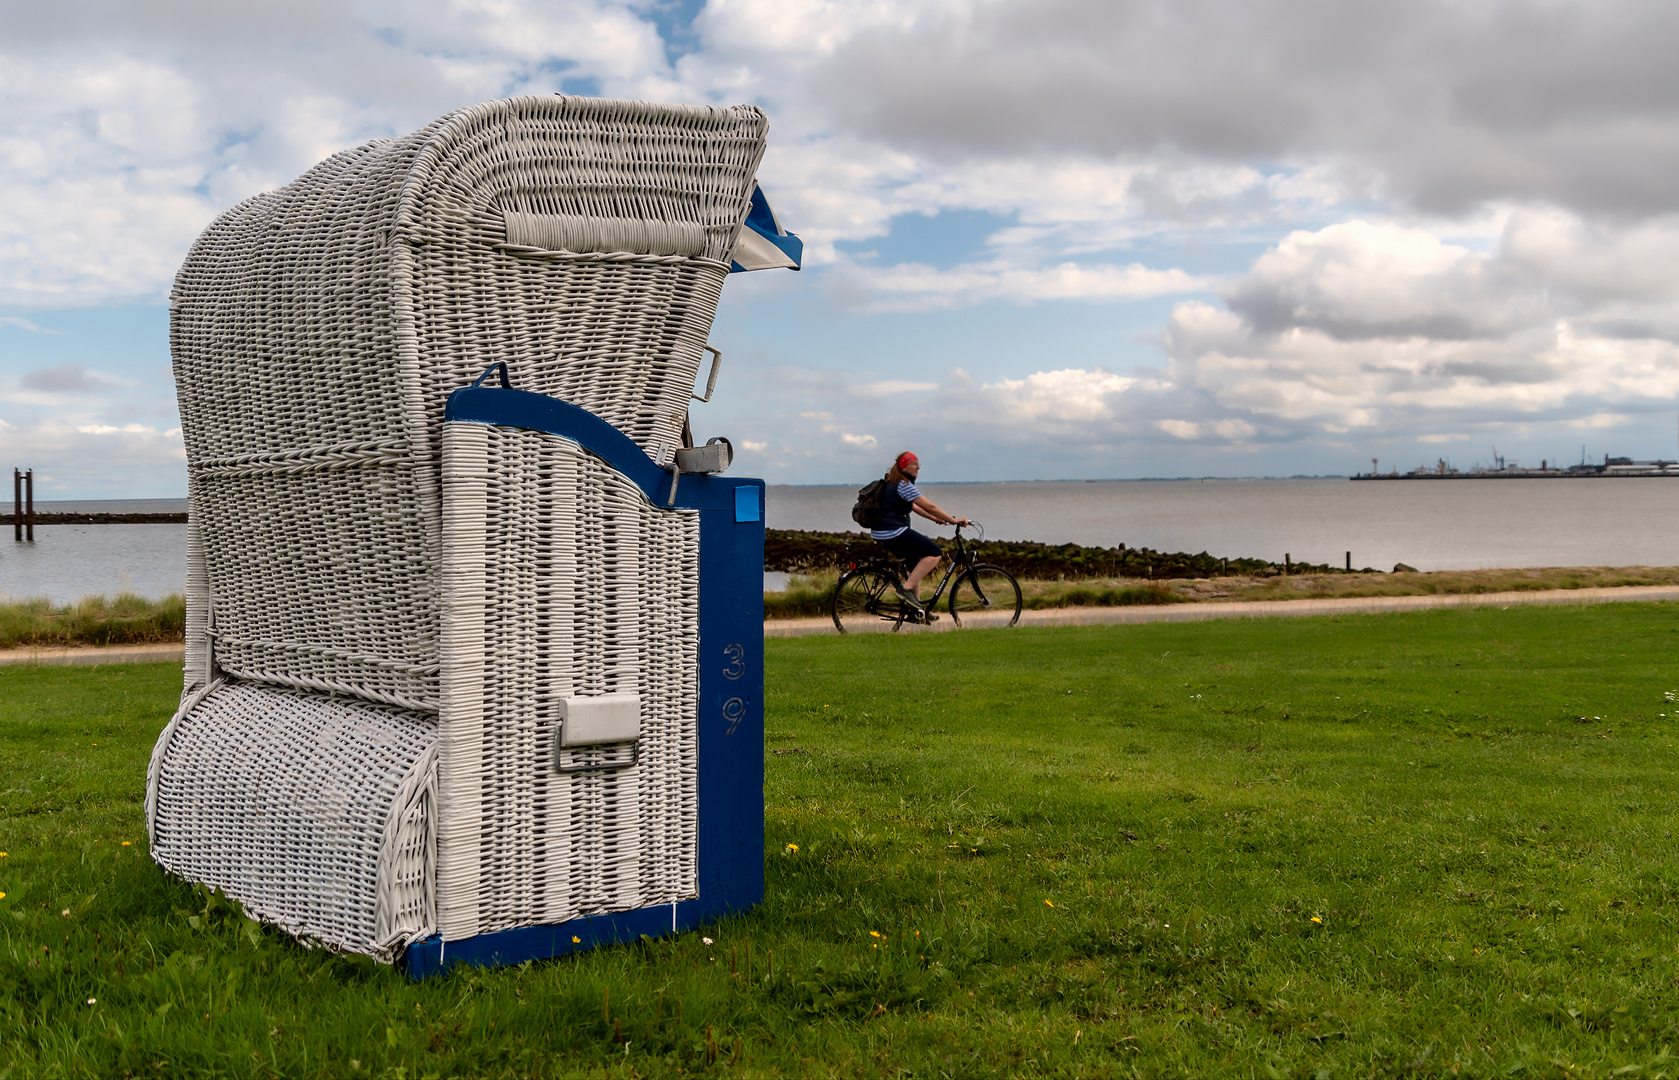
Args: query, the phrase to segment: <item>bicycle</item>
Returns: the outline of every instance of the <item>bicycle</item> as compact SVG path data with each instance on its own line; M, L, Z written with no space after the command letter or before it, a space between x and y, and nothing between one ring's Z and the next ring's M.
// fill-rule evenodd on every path
M1017 623L1023 604L1020 587L1012 575L1000 567L975 562L972 550L963 537L963 526L956 526L955 551L949 557L943 577L930 598L922 602L926 617L896 594L900 578L893 566L897 560L878 559L873 565L855 565L838 579L831 603L831 616L840 633L897 632L907 623L931 622L938 617L933 611L949 584L951 588L947 609L954 625L961 627L1012 627ZM984 527L974 524L979 531L978 540L984 540Z

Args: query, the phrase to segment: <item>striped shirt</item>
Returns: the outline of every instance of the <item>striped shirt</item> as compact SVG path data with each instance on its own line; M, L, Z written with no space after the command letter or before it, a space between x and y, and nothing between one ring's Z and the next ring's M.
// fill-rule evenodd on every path
M909 529L909 506L923 496L918 487L906 480L898 482L895 492L889 488L883 493L881 526L871 530L871 537L876 540L889 540L902 534Z

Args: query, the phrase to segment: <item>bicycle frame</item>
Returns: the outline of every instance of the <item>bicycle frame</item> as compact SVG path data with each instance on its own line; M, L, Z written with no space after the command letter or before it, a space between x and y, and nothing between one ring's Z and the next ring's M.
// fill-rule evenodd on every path
M979 562L971 545L984 537L984 527L972 522L966 527L978 530L978 538L963 537L963 526L957 526L955 550L947 553L950 559L932 595L914 604L905 597L899 572L901 562L877 546L868 555L851 561L849 568L840 575L829 603L832 619L842 633L862 628L866 623L854 621L879 619L891 624L894 631L907 623L931 623L939 617L932 612L949 590L952 625L961 624L976 612L988 612L995 606L984 583L999 574L1005 583L1012 603L997 609L999 614L1008 614L1007 625L1012 626L1018 620L1022 606L1019 585L1005 570ZM975 597L963 600L963 612L958 612L957 599L963 582L972 579ZM891 595L895 586L899 595Z
M972 552L962 534L963 526L957 524L954 538L956 549L953 553L947 553L940 559L946 564L943 574L931 596L922 601L924 607L931 610L942 597L947 586L963 572L975 565ZM902 584L903 576L899 571L902 561L882 549L877 549L872 558L851 563L850 569L856 569L861 566L870 565L889 574L897 584ZM967 527L980 528L980 540L984 535L983 527L975 523Z
M963 571L974 565L972 554L962 535L963 526L957 524L955 534L956 552L945 559L946 565L943 575L931 596L923 601L923 606L930 610L935 607L942 597L947 586Z

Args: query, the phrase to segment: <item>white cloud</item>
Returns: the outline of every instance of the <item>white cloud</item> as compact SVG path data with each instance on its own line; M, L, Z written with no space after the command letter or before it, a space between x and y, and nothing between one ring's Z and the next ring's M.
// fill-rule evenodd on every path
M1038 424L1086 423L1111 419L1115 414L1112 398L1125 393L1138 383L1137 379L1099 370L1063 369L1033 373L1022 379L1004 379L981 386L981 393L989 397L996 408L1016 423L1024 425Z
M67 0L16 8L0 47L0 303L3 327L39 331L29 311L162 298L190 241L218 211L361 141L409 132L451 109L507 94L567 90L666 100L763 104L773 125L762 177L785 221L807 241L807 272L777 283L778 298L836 305L845 319L922 317L965 332L946 312L986 307L973 326L1004 327L1033 305L1114 315L1115 339L1163 341L1162 371L1133 370L1137 353L1075 337L1072 352L1018 353L977 380L923 366L916 333L898 336L903 352L803 372L784 354L742 361L775 389L793 436L817 427L842 436L806 453L870 447L885 408L902 428L1063 452L1136 440L1214 446L1416 432L1415 439L1458 438L1457 424L1547 420L1601 430L1671 400L1679 335L1679 71L1666 54L1679 14L1651 0L1517 0L1490 7L1384 0L1327 12L1316 0L1150 0L1108 5L1062 0L708 0L696 19L686 55L669 62L649 0L301 0L285 5ZM166 382L126 389L102 380L96 357L55 357L0 372L11 429L93 454L169 429ZM903 238L957 210L986 220L948 250L905 249ZM1139 329L1130 304L1179 298L1169 320ZM950 357L985 351L973 338L951 344Z
M1164 419L1157 422L1158 428L1175 438L1186 441L1207 440L1223 442L1239 442L1257 435L1257 428L1243 420L1227 419L1205 422L1196 422L1173 419Z
M1193 300L1175 308L1165 336L1175 378L1229 410L1303 430L1338 432L1402 429L1445 414L1491 420L1587 413L1626 419L1608 405L1658 407L1679 393L1679 347L1662 326L1679 326L1674 287L1655 278L1621 271L1622 290L1610 293L1611 273L1580 275L1579 266L1607 253L1636 247L1657 265L1679 257L1679 231L1644 222L1616 232L1553 213L1513 215L1498 250L1478 253L1415 228L1354 222L1291 235L1256 261L1251 273L1227 288L1228 309Z
M838 47L869 31L903 32L916 26L917 16L927 11L960 10L961 4L920 4L891 0L860 0L844 3L828 0L712 0L697 19L697 28L719 52L726 56L767 54L802 62L833 53Z
M1348 175L1375 174L1378 189L1411 203L1460 211L1486 199L1513 197L1617 211L1679 208L1670 177L1679 156L1679 98L1668 48L1679 16L1657 0L1451 4L1385 0L1328 10L1314 0L1261 0L1234 6L1221 0L1147 0L1097 5L1080 0L975 2L905 6L916 13L910 25L872 26L852 34L806 75L837 126L905 151L958 160L1075 154L1181 163L1286 163L1289 169L1330 167Z
M904 393L930 391L936 389L938 384L934 382L923 382L900 380L886 380L856 387L858 392L872 396L887 396Z
M1512 277L1507 267L1487 255L1445 242L1425 229L1356 220L1312 232L1296 231L1258 259L1247 276L1226 291L1227 302L1259 331L1306 327L1340 340L1421 337L1458 340L1496 337L1547 322L1550 314L1543 298Z
M80 306L162 296L190 242L221 208L288 181L322 158L374 138L407 133L448 110L530 87L551 91L560 77L541 74L555 65L569 78L638 83L668 70L656 30L633 6L602 0L383 3L369 0L340 5L312 0L277 8L233 4L212 10L195 3L127 5L91 0L68 0L9 22L7 41L0 43L0 91L8 105L0 120L0 150L9 166L0 179L0 304L36 308Z
M94 424L74 425L51 419L28 423L0 423L0 456L36 472L37 498L48 492L54 497L152 497L180 495L185 456L180 430L140 424L108 425Z
M1068 262L1048 267L1024 267L1000 261L984 265L967 265L944 271L913 263L876 269L858 268L849 278L848 285L871 298L866 305L875 311L920 311L965 307L993 300L1023 305L1048 300L1106 301L1143 298L1203 290L1210 280L1175 269L1153 270L1138 264L1122 266Z
M1629 419L1628 415L1616 413L1596 413L1569 421L1570 426L1579 429L1586 430L1612 428L1621 425Z

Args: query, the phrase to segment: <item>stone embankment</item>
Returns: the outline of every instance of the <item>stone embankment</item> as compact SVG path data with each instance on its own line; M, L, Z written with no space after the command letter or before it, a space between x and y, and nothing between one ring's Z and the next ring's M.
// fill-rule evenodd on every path
M186 524L187 514L176 512L150 513L47 513L37 512L32 516L35 525L94 524ZM13 526L15 518L11 512L0 514L0 526Z

